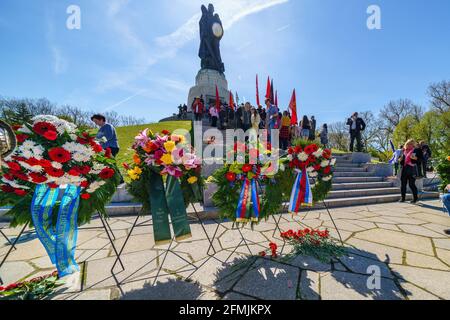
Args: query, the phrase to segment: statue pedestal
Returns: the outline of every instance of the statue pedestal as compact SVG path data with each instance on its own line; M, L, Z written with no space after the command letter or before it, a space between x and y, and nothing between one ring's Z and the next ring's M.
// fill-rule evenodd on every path
M206 105L213 103L216 99L216 85L217 85L219 93L220 98L222 102L229 102L229 98L228 83L225 77L225 75L215 70L207 69L203 69L198 72L196 79L196 85L190 89L189 93L187 106L189 111L192 111L191 107L195 97L200 97L202 94Z

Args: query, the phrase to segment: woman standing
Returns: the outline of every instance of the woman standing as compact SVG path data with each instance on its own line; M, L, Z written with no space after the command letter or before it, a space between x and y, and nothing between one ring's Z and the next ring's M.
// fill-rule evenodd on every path
M252 113L251 118L251 120L252 128L258 132L260 125L261 119L258 111L254 108L252 108L251 113Z
M308 140L311 128L311 124L307 116L305 115L303 118L303 119L300 124L301 131L301 135L302 139Z
M328 142L329 144L328 135L328 131L327 124L324 124L320 133L320 137L321 143L325 148L328 148Z
M406 193L408 183L413 195L413 200L410 202L413 204L417 203L418 199L418 190L415 184L416 178L416 164L418 159L415 148L416 144L414 140L408 140L405 145L403 150L403 154L400 158L401 172L401 198L400 202L406 202Z
M287 111L285 111L281 119L280 141L280 148L283 150L287 150L289 146L290 130L290 128L291 120Z
M217 108L213 106L211 106L210 109L210 113L212 125L212 127L217 128L218 112Z

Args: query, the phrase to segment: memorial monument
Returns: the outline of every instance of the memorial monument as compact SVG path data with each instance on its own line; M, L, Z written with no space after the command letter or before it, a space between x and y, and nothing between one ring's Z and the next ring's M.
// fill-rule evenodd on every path
M206 105L213 104L216 99L216 84L218 88L220 98L222 102L228 102L229 93L228 90L228 84L224 74L225 70L224 64L221 57L220 48L220 42L224 34L223 26L219 16L215 11L213 5L209 4L208 9L202 4L202 16L199 23L200 27L200 42L199 57L201 60L201 68L196 77L196 85L190 89L187 104L190 111L194 98L203 96Z
M0 121L0 174L1 172L1 166L2 158L6 157L13 152L16 146L16 137L12 128L5 122L1 120Z

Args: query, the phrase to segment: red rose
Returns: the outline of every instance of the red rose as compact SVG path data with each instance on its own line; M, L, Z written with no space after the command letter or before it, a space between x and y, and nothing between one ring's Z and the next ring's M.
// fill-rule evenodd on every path
M236 179L236 174L232 172L228 172L226 175L226 179L230 182L234 182Z
M18 142L21 143L22 143L29 138L29 136L25 134L17 134L16 137Z
M244 173L248 173L249 172L253 169L252 165L248 164L245 164L242 168L242 170Z
M33 173L35 172L31 173L30 172L30 177L31 177L33 182L37 184L43 183L48 180L47 179L46 177L38 173Z
M14 192L14 188L9 185L3 185L0 187L3 192L10 193Z
M14 171L20 171L21 169L20 165L14 162L8 162L6 163L9 168Z
M45 133L49 131L51 131L56 132L56 128L53 124L46 122L37 122L33 127L33 131L37 133L39 135L44 136Z
M331 167L329 166L324 169L324 174L325 174L327 175L331 173Z
M73 168L69 170L68 173L71 176L77 177L80 176L81 173L75 168Z
M66 150L60 147L59 147L51 149L48 153L50 158L50 159L59 163L65 163L70 161L71 159L71 153Z
M81 196L81 199L85 200L89 200L91 197L91 195L87 193L83 193Z
M15 188L14 193L19 196L23 196L27 194L27 191L20 189L16 189Z
M89 182L87 181L83 181L82 183L81 181L80 187L85 188L87 188L89 186Z
M45 172L50 176L52 177L56 177L58 178L64 176L64 171L60 169L58 169L51 167L47 167L49 168L45 168Z
M106 168L102 170L99 175L101 179L107 180L108 179L112 178L114 176L115 172L113 169L109 168Z
M57 139L57 132L55 131L48 131L43 134L43 135L47 140L54 141Z

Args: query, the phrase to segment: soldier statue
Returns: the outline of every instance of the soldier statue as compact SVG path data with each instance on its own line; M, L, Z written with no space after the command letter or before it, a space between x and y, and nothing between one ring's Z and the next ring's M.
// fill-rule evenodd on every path
M219 15L214 13L214 6L210 3L207 9L203 4L201 8L202 15L200 22L200 38L201 40L199 52L199 56L201 60L201 69L212 69L224 74L225 70L224 64L222 61L220 50L220 42L224 34L223 26Z

